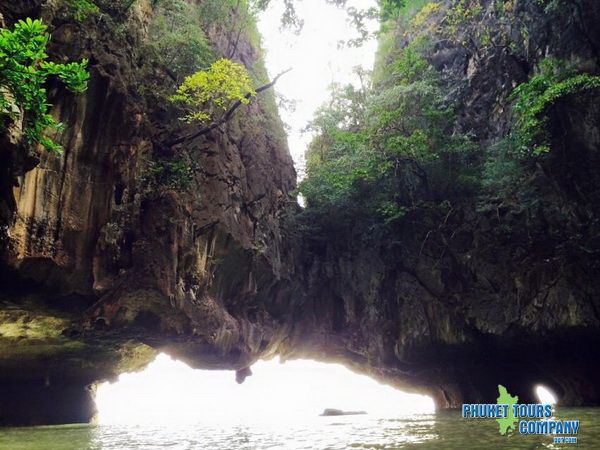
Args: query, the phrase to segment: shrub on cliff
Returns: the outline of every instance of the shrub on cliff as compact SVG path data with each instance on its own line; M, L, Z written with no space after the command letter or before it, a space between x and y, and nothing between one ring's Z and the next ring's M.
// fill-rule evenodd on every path
M526 185L526 179L551 150L552 132L550 128L550 117L554 106L559 99L569 96L585 95L589 91L600 88L600 77L581 72L566 61L548 58L539 62L538 72L527 81L517 86L511 95L513 119L511 132L497 143L486 150L482 182L487 189L484 198L500 198L511 195ZM522 199L521 204L532 205L534 204ZM485 201L481 206L486 207Z
M78 21L84 21L88 16L96 14L100 12L99 7L93 2L89 0L68 0L68 6L74 17Z
M185 0L152 0L153 15L148 37L143 48L140 90L153 101L162 102L173 93L173 88L180 85L185 78L201 70L208 70L217 58L217 54L222 54L225 59L232 59L236 53L240 43L248 40L253 41L256 33L255 18L246 0L206 0L199 3ZM219 29L218 35L228 44L226 49L215 49L207 35L209 29Z
M171 97L172 101L178 103L186 112L184 119L189 122L196 121L210 121L225 112L232 102L238 101L246 105L256 93L252 86L252 82L247 70L241 64L225 59L220 59L211 65L208 70L201 70L186 78L177 90L176 94Z
M206 68L215 60L214 53L207 37L201 26L203 18L199 7L183 0L163 0L155 4L153 20L150 28L149 37L143 50L144 64L143 70L145 89L149 94L158 96L160 102L171 92L173 85L181 83L183 79L198 70Z
M23 126L27 142L32 145L39 144L52 151L60 151L61 147L46 134L49 130L59 131L63 126L50 115L45 83L51 77L59 78L72 92L82 92L86 89L89 75L86 70L87 60L65 64L60 64L49 61L46 52L46 47L50 37L45 26L41 21L28 19L17 22L13 30L0 29L0 126L6 123L7 119L16 119L14 109L10 107L15 104L23 114Z
M546 153L550 150L550 138L548 130L548 110L558 99L575 94L579 94L589 90L600 88L600 76L595 76L570 70L564 62L547 59L540 63L540 73L516 88L511 95L513 102L513 110L516 117L514 135L518 144L516 150L516 156L521 158L539 155Z

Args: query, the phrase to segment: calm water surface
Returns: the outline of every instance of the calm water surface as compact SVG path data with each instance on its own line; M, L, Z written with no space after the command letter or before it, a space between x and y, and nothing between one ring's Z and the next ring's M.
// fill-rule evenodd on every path
M392 418L379 418L367 416L325 417L310 417L306 423L281 425L259 423L222 426L211 424L157 426L159 425L86 425L0 429L0 448L14 450L85 450L170 449L174 450L201 449L220 450L253 449L421 449L436 448L459 449L552 449L561 448L600 449L600 409L574 409L560 408L557 417L567 419L579 419L581 423L577 444L553 444L552 436L528 436L517 434L510 436L499 436L496 421L484 420L478 421L462 419L457 412L418 415Z

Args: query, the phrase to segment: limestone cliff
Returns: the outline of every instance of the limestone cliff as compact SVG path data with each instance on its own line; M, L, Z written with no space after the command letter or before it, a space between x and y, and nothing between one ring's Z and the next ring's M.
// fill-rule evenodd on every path
M435 169L398 170L398 196L408 204L415 201L441 206L416 209L394 225L393 230L377 235L376 229L341 223L325 225L326 240L309 236L304 245L312 256L306 259L305 283L310 293L301 309L311 312L314 341L334 356L399 385L428 390L440 406L457 407L463 402L486 403L496 398L499 382L518 395L521 402L536 401L532 390L537 383L551 387L563 405L597 405L600 401L600 387L597 380L600 317L598 215L600 99L598 89L561 98L548 114L552 142L550 155L527 167L506 186L470 187L470 191L437 185ZM426 56L441 76L448 96L457 100L456 129L467 131L479 148L495 148L511 129L511 91L534 74L544 58L566 59L583 71L596 74L600 71L598 28L591 25L600 18L598 2L536 2L450 2L436 2L426 15L398 22L387 55L380 57L380 64L392 63L395 56L415 39L415 21L420 20L418 32L428 40ZM445 167L444 177L450 178L452 170L461 175L461 166ZM483 154L478 151L472 157L474 167Z
M280 338L281 324L264 309L265 298L283 277L288 277L293 268L282 242L281 218L290 204L290 191L295 187L295 173L271 92L241 110L234 121L207 136L170 148L163 144L186 131L167 101L156 103L140 90L148 80L143 63L155 13L149 1L137 1L127 10L111 9L111 2L100 2L102 13L77 21L63 2L28 2L3 2L0 9L8 24L25 17L40 17L51 26L51 55L55 60L89 58L92 78L86 94L75 95L51 86L52 113L68 126L58 139L64 148L63 156L28 148L15 136L5 136L1 145L2 169L2 315L0 331L1 423L45 423L87 421L94 412L88 385L127 370L143 367L161 347L197 366L243 369L258 357L270 351ZM238 36L230 58L243 62L259 80L265 76L258 49L246 35ZM190 162L184 185L163 176L184 151ZM217 26L207 30L216 53L224 55L233 44Z

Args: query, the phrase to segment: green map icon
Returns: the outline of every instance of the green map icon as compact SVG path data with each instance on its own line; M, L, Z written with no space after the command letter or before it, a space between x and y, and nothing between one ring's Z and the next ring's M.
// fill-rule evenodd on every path
M511 396L503 385L498 385L499 395L497 399L497 404L508 404L507 418L502 418L496 419L499 424L499 430L500 434L505 435L511 428L516 431L516 424L518 420L514 415L513 405L518 402L518 396Z

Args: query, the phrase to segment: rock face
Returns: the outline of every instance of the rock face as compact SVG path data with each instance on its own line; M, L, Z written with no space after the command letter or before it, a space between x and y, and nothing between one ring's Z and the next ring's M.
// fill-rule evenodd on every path
M331 236L327 245L299 242L286 224L297 208L292 196L296 178L272 96L261 96L221 130L170 149L166 143L183 132L174 111L148 101L139 91L142 51L154 13L149 1L141 0L123 14L77 23L55 2L3 1L0 12L9 25L22 17L41 17L52 26L52 57L90 60L92 78L87 93L77 96L51 85L52 112L68 126L59 140L66 149L62 157L27 148L19 137L19 124L0 141L0 424L87 422L94 415L93 384L145 366L161 350L197 367L233 369L241 382L256 359L276 355L338 361L397 386L433 395L439 407L456 407L461 403L494 401L498 383L527 402L537 382L551 387L564 405L600 404L598 381L600 246L598 235L600 114L597 97L565 98L553 113L555 152L527 183L537 206L523 209L518 197L500 199L493 210L480 211L470 202L458 203L446 217L424 217L398 230L398 239L375 247L358 235ZM479 140L492 140L505 134L509 122L507 97L515 84L527 78L538 60L547 54L576 56L598 71L598 5L590 0L581 18L576 10L549 21L532 2L516 2L533 32L528 55L511 55L500 49L479 54L456 47L438 47L431 61L450 69L448 82L460 99L464 124L477 130ZM194 163L191 184L185 187L148 182L148 163L186 153ZM208 32L216 48L260 74L259 50L245 36L234 45L217 27Z
M77 23L57 2L3 2L0 10L9 24L22 17L42 17L52 28L51 54L57 58L90 59L92 77L86 94L74 95L53 86L50 92L55 114L68 128L59 139L65 150L63 156L27 150L20 140L5 135L1 144L2 320L0 331L0 423L53 423L88 421L95 411L89 387L95 381L146 365L161 348L195 366L243 370L260 356L272 351L283 337L282 324L265 309L266 297L277 296L276 285L294 269L283 245L281 221L292 201L289 193L295 188L295 174L272 94L265 95L243 110L223 129L174 149L163 146L182 126L177 116L162 105L150 105L138 92L141 54L154 13L148 1L138 1L125 15L105 15ZM148 160L161 160L184 151L194 160L192 186L187 190L148 181ZM231 58L244 62L258 77L263 72L256 48L243 36ZM229 44L213 29L216 51ZM118 27L125 27L126 37L113 32Z
M462 402L485 403L496 399L498 383L507 386L524 402L535 401L533 389L537 383L551 387L563 405L598 405L600 400L598 345L600 341L598 207L600 152L598 134L600 124L599 91L563 98L549 111L553 151L514 186L483 200L482 195L447 198L449 207L442 213L422 213L400 222L392 235L382 239L346 227L332 228L326 241L307 243L313 256L306 261L305 283L310 293L301 309L312 317L313 340L307 346L325 351L351 365L404 388L416 387L429 392L441 407L458 407ZM533 2L510 2L513 8L499 17L496 2L465 2L483 5L482 20L460 25L456 43L430 32L433 45L428 58L443 75L449 94L457 99L459 122L481 143L493 144L505 135L511 124L509 95L516 85L528 79L541 59L548 57L568 60L589 73L600 73L597 45L600 35L590 24L600 16L597 2L564 2L558 11L545 11ZM514 49L498 44L478 47L467 44L474 33L501 29L509 23L508 33L517 33L516 24L526 29ZM437 31L444 12L456 2L443 2L444 6L423 25ZM419 198L437 201L435 187L418 185ZM402 48L410 39L401 24L395 45Z

